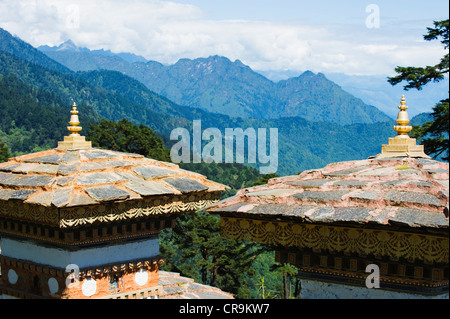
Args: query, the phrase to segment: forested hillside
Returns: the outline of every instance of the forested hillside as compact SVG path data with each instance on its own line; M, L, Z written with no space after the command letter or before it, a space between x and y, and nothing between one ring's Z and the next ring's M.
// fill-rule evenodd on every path
M201 108L209 112L223 114L233 117L240 117L265 119L300 116L310 121L321 122L330 122L342 125L358 123L373 123L392 120L375 107L366 104L361 100L344 91L341 87L329 80L321 73L315 74L309 71L305 72L297 77L275 83L250 68L239 60L232 62L227 57L216 56L194 59L181 59L173 65L164 65L156 61L138 62L128 62L115 55L107 56L95 54L86 48L80 49L70 45L67 49L63 48L57 50L53 48L41 47L44 53L59 62L77 71L85 71L106 69L118 71L140 81L151 90L168 98L178 104Z

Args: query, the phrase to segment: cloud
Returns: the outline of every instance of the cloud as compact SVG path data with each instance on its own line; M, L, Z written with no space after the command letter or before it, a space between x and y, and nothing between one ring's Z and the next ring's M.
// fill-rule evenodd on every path
M71 38L78 46L85 46L91 49L109 49L115 52L132 52L163 63L173 63L182 58L195 58L218 54L233 59L239 59L256 70L311 70L315 72L339 72L362 75L391 73L396 65L419 65L437 63L444 52L438 43L426 43L410 34L389 26L376 29L368 29L362 21L361 25L307 25L296 22L279 22L255 20L208 20L207 13L193 5L157 0L134 0L125 2L117 0L85 0L73 1L51 0L0 0L0 26L35 46L44 45L57 45Z

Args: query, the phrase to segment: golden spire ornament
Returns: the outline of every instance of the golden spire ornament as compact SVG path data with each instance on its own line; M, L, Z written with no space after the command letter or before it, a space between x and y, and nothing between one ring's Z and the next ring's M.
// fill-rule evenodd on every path
M72 106L70 121L69 122L70 126L67 127L67 130L72 134L64 137L64 141L58 142L58 149L68 150L71 149L88 149L93 147L90 141L86 141L84 136L80 136L79 132L83 129L79 125L80 123L78 115L79 111L77 109L75 101Z
M410 122L407 111L408 107L406 104L405 96L403 94L401 100L401 105L397 107L400 109L396 122L396 123L400 124L395 126L394 125L394 129L397 133L397 138L409 138L409 137L408 133L412 130L412 126L407 126Z
M69 135L74 136L80 136L79 132L82 130L82 127L78 126L80 124L78 116L78 112L79 113L76 107L76 103L74 101L72 108L73 109L69 112L72 114L69 123L71 125L66 128L72 133Z
M409 136L408 133L412 130L412 126L408 125L410 122L407 111L408 107L406 104L405 96L402 95L400 106L397 106L400 110L398 114L396 122L398 125L393 126L394 130L397 132L397 136L389 138L389 142L388 145L382 145L382 152L374 157L377 158L402 157L412 157L431 158L424 153L424 145L416 145L416 139Z

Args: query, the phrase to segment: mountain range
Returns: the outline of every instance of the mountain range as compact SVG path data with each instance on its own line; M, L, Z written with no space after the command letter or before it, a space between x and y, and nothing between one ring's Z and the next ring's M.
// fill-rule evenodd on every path
M308 70L299 76L275 82L254 71L239 60L232 62L227 57L216 56L194 59L181 59L173 65L167 65L154 61L138 61L138 56L133 60L123 58L124 53L114 55L110 52L76 47L71 40L56 47L42 46L38 48L48 56L75 71L85 71L105 69L119 71L141 82L151 90L181 105L200 108L209 112L224 114L234 117L269 119L300 116L310 121L321 122L330 122L343 125L349 124L382 122L392 120L386 114L348 93L321 73L315 74Z
M311 121L299 116L288 116L273 118L232 117L224 114L210 112L200 108L177 104L166 97L153 91L140 81L121 72L101 69L94 71L76 71L52 59L41 51L5 31L0 28L0 78L3 82L4 99L0 93L0 109L8 103L24 101L36 101L34 108L47 108L51 113L57 109L58 116L54 117L54 126L65 128L67 124L63 115L75 100L80 109L80 116L85 134L89 131L89 123L96 123L101 118L117 121L125 118L136 124L144 124L159 134L169 148L173 143L168 137L174 128L182 127L192 131L192 120L201 120L203 128L215 127L223 132L227 128L279 128L279 175L295 174L303 170L321 167L332 162L360 159L379 153L382 145L395 133L392 129L393 121L370 123L361 122L345 125L333 122L326 114L321 114L326 121ZM338 87L322 75L306 71L301 78L282 82L287 95L297 93L309 87L309 96L325 101L322 97L323 92ZM221 57L212 57L206 60L217 60L239 70L255 79L254 88L260 89L259 81L271 85L266 79L238 61L233 62ZM142 62L130 62L104 51L86 55L86 62L93 63L93 56L105 58L110 64L111 58L118 59L125 65L144 63ZM20 129L29 132L35 130L37 120L31 113L23 112ZM57 140L61 140L63 136L49 138L40 147L55 147ZM11 134L7 125L0 122L0 136ZM9 85L20 88L14 91L13 97L7 89ZM304 87L299 88L294 85L301 80ZM324 112L331 114L325 103L323 107ZM185 60L180 63L191 64L195 60ZM320 87L321 83L328 83L329 87ZM220 80L218 75L210 75L216 78Z

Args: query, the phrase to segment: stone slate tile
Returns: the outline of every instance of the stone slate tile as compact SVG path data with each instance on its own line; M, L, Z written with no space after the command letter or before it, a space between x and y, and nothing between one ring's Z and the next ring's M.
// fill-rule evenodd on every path
M304 191L304 192L292 195L293 198L298 199L306 198L314 200L332 200L336 201L341 199L344 195L349 193L349 191L347 190L341 190L337 191L326 191L322 192L318 191L314 192L315 191Z
M19 174L18 176L13 174L5 173L0 172L0 185L5 185L9 186L10 184L10 183L19 178L20 180L21 176Z
M129 166L136 165L136 163L129 161L100 161L96 162L88 162L81 164L80 169L80 171L84 171L99 170L105 169L113 167L113 168L118 167L125 167Z
M396 223L404 224L410 227L441 227L448 228L449 222L445 217L443 213L439 213L431 212L415 209L401 208L396 212L395 216L390 218L389 222Z
M362 192L357 194L351 195L350 198L355 199L375 200L378 198L381 193L382 192L374 191L365 191L367 192Z
M409 169L405 169L397 170L400 176L414 175L418 175L422 174L421 170L413 169L407 168Z
M68 176L64 177L60 177L56 179L56 184L63 187L68 185L74 181L75 176Z
M58 170L59 165L49 164L36 164L26 163L20 165L12 170L12 172L23 173L39 173L56 174Z
M60 175L68 175L77 171L78 169L78 163L74 163L76 164L63 164L59 165L58 171L57 174Z
M287 184L294 186L301 186L304 188L308 188L319 187L325 184L331 180L323 179L310 179L312 180L308 180L298 181L288 182Z
M256 197L269 198L282 197L289 194L291 194L296 190L290 189L268 189L270 190L265 190L253 192L246 193L245 196L248 197Z
M340 222L363 223L370 217L370 210L364 207L336 207L338 208L328 206L317 209L309 218L312 222L324 222L329 223Z
M68 205L69 203L70 196L72 192L73 188L71 187L69 188L58 189L54 191L54 195L52 199L52 204L57 207L63 207Z
M23 162L30 163L34 163L53 164L60 164L63 162L61 161L62 155L60 154L49 154L51 155L47 155L38 157L34 157L27 159L23 160Z
M388 207L390 208L385 208L376 216L371 216L369 220L368 221L369 223L384 224L388 224L388 214L391 213L392 209L392 207Z
M312 214L309 217L310 220L314 222L317 221L325 221L332 220L332 216L334 215L334 207L330 206L326 206L318 209Z
M199 191L208 190L208 187L192 179L183 177L184 178L167 178L163 179L164 181L165 182L171 185L183 193L186 193Z
M40 205L45 206L47 207L51 205L52 200L53 196L53 192L49 191L47 192L42 192L26 200L25 203Z
M26 176L26 178L24 180L21 185L26 186L33 186L40 187L50 185L52 181L54 178L54 176L36 175L34 176Z
M85 162L87 163L82 163L80 166L79 171L82 172L94 170L99 170L105 168L98 163L96 162Z
M363 166L352 168L342 170L328 173L329 174L324 174L325 176L338 177L342 176L351 175L364 170L371 168L371 166L369 165L365 165Z
M0 167L0 171L9 172L13 170L15 168L21 165L19 164L11 164L3 166Z
M247 202L241 202L239 203L233 204L229 206L226 206L218 208L214 208L207 210L214 213L225 212L238 212L240 208L245 207L243 206L252 205ZM226 201L227 200L224 200L216 204L219 204ZM248 211L246 210L245 212L247 213ZM253 206L257 206L255 205L253 205Z
M113 167L127 167L131 166L136 165L136 162L123 160L113 160L111 161L105 161L99 162L99 164L106 168Z
M129 193L123 190L117 188L113 186L101 186L99 187L95 187L87 188L86 191L94 200L102 202L104 201L121 200L127 199L131 196L130 195Z
M383 199L392 201L397 202L407 202L411 203L431 205L438 206L442 205L440 200L434 196L430 194L412 192L390 191L384 195Z
M8 200L15 191L16 190L4 189L0 189L0 200Z
M118 156L116 155L111 153L98 150L94 150L86 150L83 152L82 153L86 158L91 159L99 159L110 158L114 158Z
M29 163L21 163L21 164L17 166L13 169L12 168L11 172L18 173L28 173L31 169L35 168L40 165L39 164Z
M74 193L70 202L69 206L73 207L76 206L91 205L98 204L98 202L87 195L88 194L82 193Z
M130 182L124 185L127 187L127 188L143 196L157 195L170 194L175 194L175 191L156 182L149 181L142 184L138 184L136 183Z
M309 205L298 205L276 204L259 204L261 205L256 205L251 209L246 212L247 214L264 215L278 215L282 216L291 217L306 218L305 213L317 208L313 206Z
M359 173L358 176L388 176L393 174L396 170L394 167L384 167L382 168L378 168L364 172Z
M179 172L172 170L164 168L157 167L151 166L141 166L131 169L138 174L143 178L147 180L150 179L157 177L170 175L171 174L178 174Z
M74 162L79 160L80 156L80 151L78 150L67 150L63 156L61 160L64 163L69 163Z
M9 174L4 174L10 176L5 176L5 179L0 173L0 184L11 186L37 186L35 187L49 185L54 177L53 176L39 175L33 175L27 176L29 175Z
M80 174L77 179L77 182L82 185L92 185L96 184L113 183L126 180L121 176L113 172L97 172L93 173L90 173Z
M370 210L364 207L338 207L336 208L335 209L335 213L333 217L334 222L335 221L360 222L365 222L366 219L372 215L369 214Z
M413 181L409 183L409 184L421 187L432 187L433 185L434 184L424 181Z
M174 294L179 294L184 292L184 289L182 287L176 286L172 286L168 287L164 287L164 292L169 295Z
M345 186L356 187L365 186L369 183L365 181L351 180L340 180L333 183L333 186Z
M24 200L31 196L33 194L37 192L36 190L18 190L11 194L9 199L12 200L14 199L19 200Z
M140 154L132 153L123 152L115 151L115 153L123 156L134 158L144 158L144 156Z
M199 291L201 292L196 292L195 294L197 297L197 299L229 299L229 297L222 295L224 294L217 293L213 291Z
M437 162L433 160L421 158L417 158L416 161L422 165L426 166L427 165L438 165L438 162Z
M391 181L385 181L380 183L381 185L386 186L396 186L403 183L407 182L407 180L393 180Z

